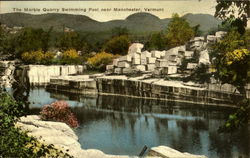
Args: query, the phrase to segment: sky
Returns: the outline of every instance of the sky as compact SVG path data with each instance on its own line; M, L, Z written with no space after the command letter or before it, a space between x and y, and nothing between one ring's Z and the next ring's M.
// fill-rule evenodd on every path
M209 14L214 15L216 3L216 0L166 0L156 1L158 0L150 1L142 1L144 0L136 1L110 1L104 0L106 1L0 1L0 13L21 12L33 14L58 13L75 14L86 15L98 21L108 21L118 19L124 19L128 16L134 13L141 12L147 12L155 15L162 19L171 17L172 13L177 13L180 15L184 15L188 13L195 13ZM128 11L115 11L115 8L124 9L131 9ZM82 10L75 11L75 9L80 9ZM28 8L30 10L24 10ZM70 11L66 9L71 9Z

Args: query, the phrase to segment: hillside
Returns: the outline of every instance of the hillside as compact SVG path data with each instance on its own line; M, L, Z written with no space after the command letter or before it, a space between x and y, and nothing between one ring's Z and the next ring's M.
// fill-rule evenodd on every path
M61 31L64 27L68 27L73 29L77 31L88 32L105 32L110 30L115 27L127 27L131 33L146 33L158 31L165 30L168 24L171 19L159 19L158 17L148 13L138 13L130 15L126 19L122 20L114 20L106 22L99 22L88 17L83 15L61 14L55 13L36 15L29 14L23 13L8 13L4 14L0 14L0 21L2 24L6 24L11 27L16 26L30 27L47 29L52 26L55 31ZM207 14L187 14L182 17L185 17L192 27L200 23L202 32L207 32L213 28L217 28L218 24L220 24L220 21L216 19L212 16Z

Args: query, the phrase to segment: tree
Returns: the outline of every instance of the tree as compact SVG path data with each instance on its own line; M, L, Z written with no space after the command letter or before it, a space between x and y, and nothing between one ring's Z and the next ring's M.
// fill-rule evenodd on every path
M114 54L118 54L123 55L127 54L130 42L128 38L128 36L124 35L120 36L119 36L111 38L105 45L104 43L103 50L106 52Z
M212 48L213 52L212 53L213 58L214 56L214 61L213 61L216 66L217 70L215 73L215 77L216 77L223 83L221 84L228 83L234 85L239 92L242 96L241 100L237 103L240 108L233 114L229 116L229 118L226 123L222 130L234 130L243 125L248 123L250 110L250 103L246 96L246 90L245 88L246 84L250 82L250 50L246 49L249 45L249 40L248 36L242 35L236 30L232 30L226 35L222 41L216 43ZM247 32L244 34L248 34Z
M56 46L63 51L70 49L74 49L78 50L85 51L88 49L88 44L82 36L77 32L65 32L67 33L63 33L59 38L56 43Z
M193 37L194 37L194 33L193 29L189 26L189 24L185 19L181 18L180 18L178 14L173 14L172 19L169 24L167 30L166 34L167 44L170 48L185 44L188 41Z
M50 35L52 28L47 32L46 33L43 29L25 28L19 33L18 33L12 41L14 43L13 46L15 49L16 54L18 58L20 58L22 53L26 52L35 51L42 49L43 51L47 51L49 47Z
M226 36L223 40L215 44L212 49L213 51L211 55L215 60L214 59L214 63L216 66L217 70L216 77L222 81L222 84L227 83L234 85L244 96L245 94L245 89L244 87L247 82L247 71L248 71L250 67L247 66L247 58L248 50L244 48L246 48L246 42L242 37L237 31L238 30L231 30ZM241 60L236 60L237 58ZM243 58L238 58L238 57L242 57Z
M111 30L112 33L112 37L120 36L124 35L128 35L129 34L129 30L125 27L115 27Z
M158 32L160 33L154 33L149 37L149 41L145 44L145 48L147 49L154 50L161 50L165 49L166 45L166 39L163 32Z
M245 31L245 27L247 24L247 18L249 18L250 16L250 1L246 0L247 1L235 1L227 0L229 1L221 0L217 0L217 4L216 8L215 17L221 18L225 22L229 22L233 28L235 26L242 35Z

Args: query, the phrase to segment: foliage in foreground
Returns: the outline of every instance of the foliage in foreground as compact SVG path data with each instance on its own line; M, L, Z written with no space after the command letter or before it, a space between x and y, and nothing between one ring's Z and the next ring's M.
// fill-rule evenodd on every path
M27 133L23 132L18 128L15 127L15 122L19 119L17 118L23 116L23 110L22 104L19 103L14 100L9 94L5 93L0 93L0 148L0 157L21 157L19 158L34 157L72 157L67 154L63 153L62 151L57 149L52 145L46 145L38 141L33 137L28 136Z
M250 101L249 99L245 99L239 103L238 102L238 106L241 107L234 113L230 115L229 114L229 119L226 121L225 125L219 128L219 131L226 132L230 131L234 131L240 128L241 127L243 127L248 124L248 122L250 118Z
M243 99L239 103L239 108L234 114L230 115L228 120L225 125L226 126L221 127L220 131L231 131L237 129L243 125L248 124L249 116L249 101L246 97L246 86L250 81L250 53L249 49L250 41L248 36L249 34L249 30L242 36L237 30L233 29L220 41L216 43L212 47L212 57L214 58L213 63L216 66L217 70L215 73L215 77L220 80L222 84L226 83L234 85L243 97Z
M214 76L221 80L222 83L228 83L234 85L238 89L241 94L245 95L246 91L244 86L250 81L250 54L249 50L245 49L249 46L250 42L246 40L245 36L241 36L236 30L232 30L232 31L228 33L224 39L218 42L214 45L212 49L213 49L212 56L216 59L212 62L216 65L217 71Z
M41 114L40 112L42 120L57 121L63 122L65 123L71 127L74 128L78 126L78 122L76 118L73 113L72 113L70 108L67 102L65 101L57 101L49 105L45 105L42 109Z
M106 67L106 65L107 65L112 62L113 59L117 57L117 55L109 54L111 53L102 52L100 53L98 53L94 56L88 59L88 63L91 68L95 70L104 71L105 71Z

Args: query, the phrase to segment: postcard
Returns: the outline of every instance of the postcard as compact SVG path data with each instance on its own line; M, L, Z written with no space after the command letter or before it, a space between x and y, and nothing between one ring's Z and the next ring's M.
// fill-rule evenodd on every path
M42 1L32 0L27 1L19 0L2 0L0 4L0 108L1 119L0 133L6 133L0 136L0 157L38 157L49 156L86 158L127 157L156 157L187 158L191 157L208 158L250 158L250 123L249 119L250 105L250 19L250 1L210 0L87 0L46 0Z

